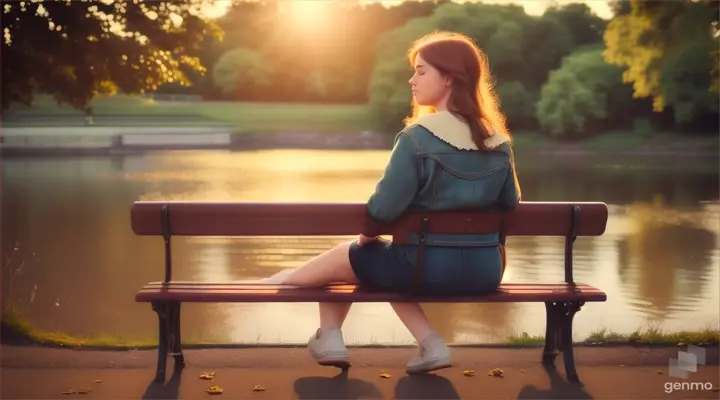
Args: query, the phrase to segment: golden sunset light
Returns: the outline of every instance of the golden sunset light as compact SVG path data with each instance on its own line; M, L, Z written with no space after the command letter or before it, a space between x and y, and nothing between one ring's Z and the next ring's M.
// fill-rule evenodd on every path
M720 327L720 25L716 0L2 0L3 82L0 121L2 296L0 398L160 398L179 399L223 394L220 399L251 398L705 398L718 391Z
M333 5L333 0L288 0L280 3L282 17L296 27L304 31L311 31L322 27L326 25L331 13L331 8Z
M492 4L518 4L522 6L529 15L540 15L544 12L546 8L554 4L560 6L572 3L584 3L600 17L606 19L610 18L612 14L609 6L605 0L500 0L484 0L483 3ZM334 0L286 0L281 3L293 10L302 21L316 21L320 20L328 5ZM205 5L202 9L204 14L212 18L223 16L232 2L229 0L219 0L211 4ZM386 7L398 6L405 0L357 0L358 3L364 5L379 3ZM472 3L475 0L467 0ZM345 0L351 2L354 0Z

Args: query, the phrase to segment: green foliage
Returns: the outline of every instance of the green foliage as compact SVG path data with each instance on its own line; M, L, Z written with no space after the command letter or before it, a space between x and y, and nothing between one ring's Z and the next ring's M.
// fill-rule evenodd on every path
M370 109L378 129L385 129L392 131L401 128L401 121L410 113L410 103L412 99L410 91L407 87L402 87L398 82L406 81L412 73L408 63L403 58L396 58L380 62L376 66L371 80L369 89L370 95Z
M572 3L560 8L556 6L548 8L543 15L543 18L555 20L564 26L567 30L574 46L581 46L598 43L602 41L607 22L595 14L586 3Z
M519 76L514 77L523 81L529 90L539 90L546 80L549 72L557 68L564 57L573 51L573 41L566 27L553 18L542 17L526 26L526 35L524 39L524 51L523 68L519 70ZM498 71L498 77L503 78L502 71Z
M411 21L401 29L394 30L383 35L379 40L380 45L378 49L377 61L370 80L369 91L369 96L371 111L376 122L376 128L394 131L401 127L402 120L408 115L412 98L408 82L412 74L412 69L406 57L407 50L416 39L433 31L432 22L429 18L419 18Z
M664 62L664 67L660 75L659 84L661 90L660 95L664 103L673 107L675 121L682 124L689 122L698 115L701 115L709 111L717 111L720 105L717 91L713 91L711 86L713 82L708 79L713 67L713 58L712 51L706 43L689 43L666 56Z
M212 75L213 81L216 86L221 89L223 94L230 97L235 97L239 91L249 92L255 90L261 90L268 87L271 83L270 79L272 72L272 67L264 60L262 55L257 51L245 48L238 48L224 53L219 59L213 68Z
M542 129L555 137L560 137L570 135L584 135L592 132L589 123L593 121L604 119L608 117L608 96L610 91L622 85L621 68L606 63L603 59L602 48L594 47L580 49L564 59L560 68L550 73L548 81L542 89L540 99L537 105L537 118Z
M144 1L122 2L94 1L71 1L3 2L2 24L5 32L2 49L3 61L2 109L7 109L12 101L30 105L37 91L52 94L58 102L68 103L77 108L84 108L96 94L120 92L131 94L154 90L164 83L189 84L187 74L192 71L201 73L205 71L197 58L188 56L188 51L197 48L203 37L218 36L220 32L215 25L200 16L199 9L208 0L191 0L183 2L167 1Z
M375 63L377 38L384 33L415 18L423 18L444 2L431 0L406 2L399 5L387 8L379 4L361 5L357 2L345 1L323 2L319 7L324 7L323 18L313 25L297 21L283 6L286 1L265 1L256 2L236 2L218 22L226 32L223 40L209 45L209 50L203 52L203 60L210 68L217 60L217 54L223 54L238 47L248 48L257 51L265 61L270 70L269 77L272 84L259 90L250 90L245 94L238 94L242 100L264 101L343 102L366 103L370 76ZM208 86L205 82L201 93L208 98L230 98L227 92L215 91L216 84Z
M534 122L534 102L538 97L537 91L545 80L548 71L558 66L562 58L571 51L572 42L567 36L567 29L555 19L531 18L518 6L489 5L478 3L449 3L438 7L432 16L414 19L402 26L381 36L378 41L377 61L370 80L369 93L370 104L379 127L388 131L395 131L409 111L411 96L407 82L412 75L412 70L406 58L407 50L416 39L435 30L452 30L468 35L488 54L493 74L498 83L497 91L501 99L503 111L511 118L511 126L532 126Z
M716 4L715 0L641 1L637 0L608 0L615 17L609 21L602 20L583 4L552 6L540 17L527 15L521 6L435 0L407 1L393 7L349 1L326 2L328 15L315 25L299 22L283 9L284 0L233 1L225 15L211 22L200 15L201 6L220 0L156 1L113 1L107 0L4 2L4 24L2 106L6 110L11 102L30 104L37 93L49 93L55 100L82 109L101 93L182 93L200 95L205 99L369 104L376 129L395 133L410 110L411 96L407 82L413 72L404 56L414 40L436 29L467 33L488 54L501 105L514 132L541 129L558 137L586 135L603 130L632 130L634 120L646 120L651 127L659 129L717 132L720 85L720 56ZM598 59L596 46L604 43L604 62Z
M504 112L511 125L531 125L535 117L535 105L538 99L537 94L528 90L521 82L514 80L497 86L496 91L501 101L501 108Z
M609 24L604 35L607 48L604 55L608 62L624 67L623 80L633 84L635 98L652 98L654 111L662 111L668 106L673 107L675 120L679 123L689 122L695 116L718 111L718 95L711 91L717 78L717 56L718 39L712 35L712 23L718 19L716 2L708 0L690 1L647 1L631 0Z

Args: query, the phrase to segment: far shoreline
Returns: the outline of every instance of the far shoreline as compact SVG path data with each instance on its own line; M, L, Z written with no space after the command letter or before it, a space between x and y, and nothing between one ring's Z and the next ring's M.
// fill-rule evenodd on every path
M394 136L370 131L356 132L240 132L218 129L210 133L205 129L195 131L191 129L179 134L168 133L168 128L151 127L134 129L130 133L80 134L4 134L0 146L0 157L49 156L106 156L131 155L162 151L185 150L191 151L208 150L222 150L234 152L290 149L294 150L391 151ZM675 141L656 143L647 143L614 139L597 147L588 141L562 142L536 136L516 136L514 147L515 154L565 157L569 158L605 155L643 157L681 158L696 157L719 157L720 152L716 146L711 147L705 142L701 144L679 138Z

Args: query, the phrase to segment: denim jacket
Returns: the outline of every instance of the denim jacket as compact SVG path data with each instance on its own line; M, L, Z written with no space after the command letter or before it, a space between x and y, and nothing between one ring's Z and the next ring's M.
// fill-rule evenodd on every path
M504 135L495 135L487 139L485 144L493 150L489 152L479 152L471 137L469 125L446 110L422 117L397 135L392 152L384 173L367 203L367 211L371 219L377 221L391 221L406 212L465 209L472 209L484 211L513 209L520 200L521 193L517 179L512 151ZM426 245L433 246L485 247L498 245L499 233L483 234L427 234ZM412 243L417 243L417 233L410 236Z

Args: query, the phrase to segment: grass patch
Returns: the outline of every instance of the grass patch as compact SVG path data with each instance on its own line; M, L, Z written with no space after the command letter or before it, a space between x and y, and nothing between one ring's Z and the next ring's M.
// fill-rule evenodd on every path
M53 332L35 328L12 306L4 306L1 317L1 337L3 342L11 344L37 344L55 347L67 347L76 348L81 347L94 348L132 348L157 347L157 340L138 338L130 338L115 334L102 334L89 337L75 337L59 332Z
M242 132L359 132L371 129L372 125L368 106L364 104L355 105L339 104L231 102L212 101L182 102L165 102L129 96L106 96L97 98L93 103L95 126L124 126L131 125L154 126L196 126L218 124L230 125ZM84 113L67 106L58 106L48 96L39 96L32 108L14 105L3 122L7 126L84 126Z
M270 132L355 133L374 130L374 119L367 104L332 104L298 103L198 101L160 101L134 96L119 95L115 96L100 96L92 102L95 126L164 126L168 127L229 126L237 132L259 133ZM513 131L517 152L545 150L595 151L606 153L629 151L670 152L705 152L715 154L720 146L719 135L681 134L670 132L657 132L640 125L637 129L629 131L611 131L589 138L576 141L556 140L537 131ZM55 127L70 126L85 126L84 113L69 106L58 106L50 96L37 96L32 108L14 103L3 117L3 125L10 127L15 126ZM386 132L391 136L397 132Z
M687 331L671 332L667 333L658 328L639 329L631 334L624 334L603 328L588 335L588 337L575 343L586 345L619 345L623 344L668 345L676 345L678 346L690 344L695 345L707 345L720 343L720 330L716 329L707 329L699 331ZM537 336L529 335L526 331L521 334L512 336L508 338L508 342L513 345L538 345L544 343L544 336L535 335Z
M94 349L145 349L157 347L157 338L129 337L117 334L102 334L84 337L75 337L59 332L53 332L35 328L12 306L4 306L1 317L2 343L18 345L41 345L51 347L60 347ZM654 329L639 330L630 334L622 334L604 329L594 332L585 339L576 343L582 345L626 345L631 344L644 345L707 345L720 343L720 329L709 329L693 332L684 331L672 333L663 333L660 329ZM285 344L275 345L258 343L252 344L229 344L218 341L196 340L184 338L183 343L186 348L209 347L249 347L258 345L272 347L297 347L293 344ZM507 338L505 343L492 344L487 347L506 345L511 347L538 346L544 344L544 337L530 335L526 332ZM375 344L352 346L366 348L399 347L392 345Z
M531 335L526 332L522 332L521 334L513 335L507 338L508 343L512 345L524 346L527 345L539 345L544 343L544 336L536 335Z

